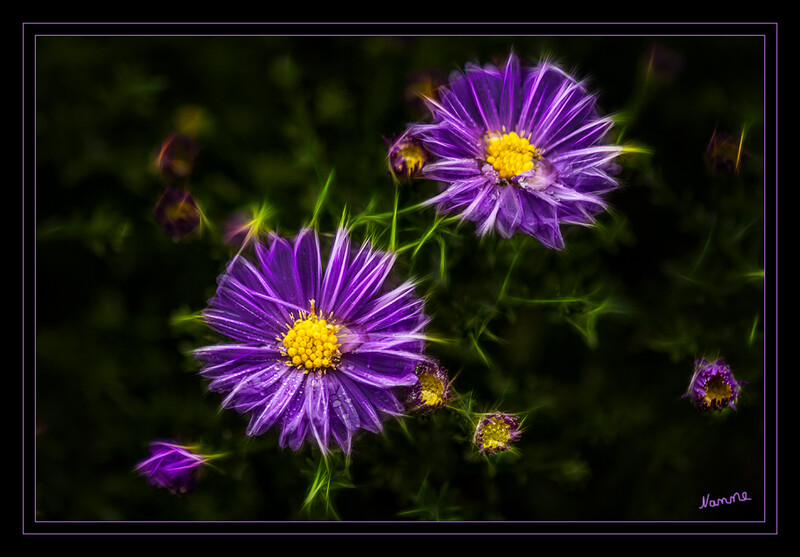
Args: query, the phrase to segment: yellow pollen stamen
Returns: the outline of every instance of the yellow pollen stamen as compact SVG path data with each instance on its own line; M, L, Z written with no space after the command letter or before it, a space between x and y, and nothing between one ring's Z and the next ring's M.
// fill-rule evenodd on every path
M436 406L444 402L443 396L445 388L445 385L435 375L428 373L419 375L419 380L422 387L420 397L424 404L430 406Z
M425 155L420 147L415 145L408 145L400 148L399 152L401 159L405 164L407 173L410 175L422 168L422 167L425 162Z
M706 405L710 406L715 402L720 404L731 397L733 393L730 385L723 380L721 376L717 374L711 377L704 386L704 389L706 393L703 399Z
M493 450L495 449L507 447L510 437L510 425L501 421L492 421L485 424L482 431L482 443L484 448Z
M281 354L288 358L287 365L296 367L306 373L310 371L318 371L324 373L337 366L341 356L339 343L336 335L340 327L316 316L313 299L310 303L310 311L305 317L297 319L283 336Z
M521 137L515 132L501 134L494 133L489 135L486 148L486 161L492 165L499 173L502 179L508 180L522 173L534 169L534 160L540 159L540 154L534 145L529 142L529 138Z

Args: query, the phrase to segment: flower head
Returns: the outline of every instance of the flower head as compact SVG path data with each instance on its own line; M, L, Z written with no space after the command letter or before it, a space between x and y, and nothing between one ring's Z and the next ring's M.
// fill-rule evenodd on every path
M482 415L475 430L473 441L481 453L495 454L499 452L509 450L511 443L516 441L521 437L520 424L520 419L515 415L496 411Z
M202 211L189 191L178 188L166 188L156 205L154 209L154 218L162 227L167 235L177 241L197 231L202 222Z
M700 410L721 410L728 406L734 409L741 394L741 386L745 383L735 380L731 369L722 358L711 363L705 359L700 359L695 362L695 370L688 388L683 397L689 397Z
M399 177L406 180L421 176L424 167L429 157L422 142L411 134L407 132L398 137L391 140L385 139L387 145L389 169L393 176Z
M353 434L362 429L377 433L382 430L382 417L404 413L396 391L416 383L415 367L424 359L424 328L428 320L423 311L424 301L414 296L414 285L409 281L393 286L388 278L396 255L373 250L368 241L359 248L351 244L347 230L338 229L327 263L323 270L318 234L312 229L302 229L291 242L271 233L268 246L255 241L255 264L241 255L233 259L218 280L218 291L203 314L206 324L232 341L196 349L193 355L205 364L200 373L210 380L208 389L227 394L222 405L251 415L247 435L259 435L274 427L280 429L279 444L297 451L306 440L316 443L324 453L333 440L346 452L350 451Z
M596 97L587 92L584 85L550 62L523 68L515 55L511 53L502 68L468 64L463 72L451 74L448 87L439 91L440 100L427 99L434 122L409 125L410 132L421 139L431 158L423 169L424 176L443 183L443 190L424 203L436 205L438 212L457 212L461 219L476 222L476 233L482 236L495 229L503 238L511 237L517 230L535 237L549 248L563 249L562 224L591 225L596 213L605 210L604 194L618 186L612 175L618 171L613 159L623 151L622 147L603 143L613 123L611 117L601 117L596 107Z
M145 477L150 485L160 488L164 488L175 494L184 494L193 490L199 480L202 466L212 457L197 454L194 447L180 445L170 441L153 441L149 448L151 456L137 464L135 471Z
M418 380L412 387L407 389L406 400L406 406L408 410L421 413L430 413L447 404L451 397L450 380L446 369L440 366L438 362L428 361L417 365L416 372Z

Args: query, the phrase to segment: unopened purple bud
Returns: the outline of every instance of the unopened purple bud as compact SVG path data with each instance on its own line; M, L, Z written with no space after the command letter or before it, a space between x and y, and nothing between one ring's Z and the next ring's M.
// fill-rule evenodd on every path
M184 446L168 441L155 441L150 444L151 456L138 464L135 469L139 474L145 477L150 485L159 488L164 488L176 495L181 495L192 491L198 483L202 466L207 462L208 457L195 453L192 447Z

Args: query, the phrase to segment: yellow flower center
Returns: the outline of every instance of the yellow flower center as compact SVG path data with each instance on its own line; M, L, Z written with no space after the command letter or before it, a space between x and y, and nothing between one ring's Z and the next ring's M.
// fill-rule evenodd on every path
M540 154L536 147L526 138L520 136L515 132L501 134L493 133L489 135L486 148L487 160L499 174L501 178L507 180L534 168L534 160L540 158Z
M428 373L422 373L418 378L422 387L420 397L424 404L430 406L436 406L442 404L444 401L443 397L445 386L435 375Z
M409 144L400 148L399 151L400 165L405 164L407 174L411 175L420 170L424 164L426 159L425 154L419 145Z
M310 371L320 371L324 373L331 368L335 368L341 358L340 345L336 335L340 327L329 323L316 315L314 308L314 302L312 299L309 313L304 317L298 318L283 336L281 354L289 358L287 365L296 367L306 373Z
M711 377L705 384L704 389L706 393L703 399L706 405L710 406L715 402L719 404L730 398L733 393L730 385L723 380L721 376L718 374Z
M494 450L504 448L509 444L511 426L503 421L496 421L492 420L484 425L482 431L482 444L484 448Z

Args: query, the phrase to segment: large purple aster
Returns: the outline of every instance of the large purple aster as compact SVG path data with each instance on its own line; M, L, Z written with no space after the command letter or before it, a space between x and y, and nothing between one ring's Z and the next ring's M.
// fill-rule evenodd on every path
M251 414L247 435L260 435L274 426L280 429L279 444L297 451L306 440L316 442L324 453L333 439L348 454L354 433L361 429L380 433L383 415L401 415L404 410L395 393L416 382L415 367L424 360L424 327L429 320L423 313L424 300L414 296L414 286L410 281L391 287L389 277L396 255L373 250L367 241L359 248L351 243L346 229L338 229L324 271L320 255L319 237L313 229L302 229L291 242L272 233L266 246L255 242L256 263L240 256L233 259L219 278L217 293L203 314L206 324L234 341L195 349L194 356L205 364L200 373L210 380L209 390L226 394L223 407Z
M607 208L602 196L619 185L612 176L618 170L612 160L623 151L622 146L606 144L606 136L613 123L610 117L600 115L596 107L596 97L588 93L584 85L550 62L542 62L533 67L522 67L517 57L512 53L502 68L467 64L463 72L453 72L448 86L439 91L440 100L426 99L434 122L409 125L409 132L420 139L431 156L424 169L424 176L444 183L444 189L425 203L435 205L439 212L457 212L461 219L476 222L476 233L482 236L495 229L502 237L509 238L518 230L533 236L551 249L564 249L561 224L589 225L595 221L593 216Z

